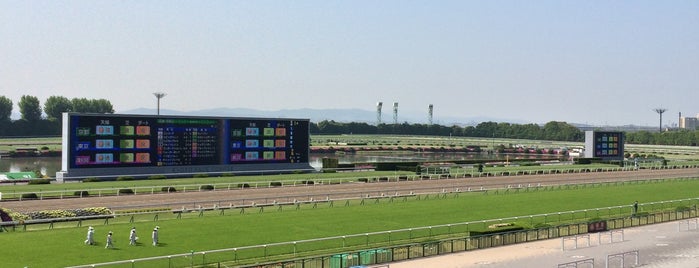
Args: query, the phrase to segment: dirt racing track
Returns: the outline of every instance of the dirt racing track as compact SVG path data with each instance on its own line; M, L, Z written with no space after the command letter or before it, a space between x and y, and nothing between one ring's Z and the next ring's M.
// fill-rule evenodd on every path
M542 175L531 175L423 180L416 181L376 182L369 183L359 182L325 185L320 184L263 188L237 188L229 190L202 191L167 193L148 193L132 195L57 199L10 201L0 202L1 207L23 212L57 209L75 209L91 207L107 207L114 210L119 209L156 207L160 208L169 207L176 209L186 208L191 209L201 207L250 205L253 201L257 204L286 203L297 201L304 202L315 200L331 200L388 196L396 196L425 193L490 190L509 188L541 187L546 186L625 181L699 177L699 169L695 168L685 169L649 170L577 173Z

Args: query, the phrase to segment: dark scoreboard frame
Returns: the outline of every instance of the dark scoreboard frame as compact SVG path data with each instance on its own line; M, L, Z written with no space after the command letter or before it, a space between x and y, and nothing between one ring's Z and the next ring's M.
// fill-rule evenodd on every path
M162 116L113 114L63 113L63 144L62 171L57 174L57 178L105 176L206 173L244 173L298 170L310 170L309 157L310 138L309 131L309 119L180 116Z

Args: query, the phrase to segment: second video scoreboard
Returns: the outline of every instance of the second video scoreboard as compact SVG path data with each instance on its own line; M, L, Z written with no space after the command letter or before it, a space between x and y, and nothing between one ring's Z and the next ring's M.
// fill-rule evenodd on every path
M624 156L624 132L608 131L585 131L585 157L592 158L599 158L605 160L623 160Z

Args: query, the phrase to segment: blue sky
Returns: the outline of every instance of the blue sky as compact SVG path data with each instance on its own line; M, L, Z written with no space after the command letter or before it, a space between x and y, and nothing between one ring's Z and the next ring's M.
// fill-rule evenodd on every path
M308 108L353 108L373 111L378 100L384 102L384 114L390 114L392 102L399 102L399 113L426 114L428 105L433 103L435 122L442 117L469 117L482 116L536 123L555 121L595 124L657 126L658 117L653 108L667 108L663 123L676 124L678 112L694 117L699 111L699 1L154 1L0 1L0 93L17 103L22 95L35 95L42 101L53 95L111 100L116 112L157 105L153 92L167 92L160 108L188 111L220 107L235 107L268 110Z

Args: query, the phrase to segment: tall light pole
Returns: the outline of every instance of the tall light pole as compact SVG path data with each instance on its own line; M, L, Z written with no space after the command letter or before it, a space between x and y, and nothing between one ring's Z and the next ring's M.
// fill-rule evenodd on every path
M660 115L660 121L659 132L662 132L662 114L668 110L664 108L657 108L653 110Z
M157 115L161 114L160 113L160 99L166 96L168 94L161 92L156 92L152 94L157 98Z

